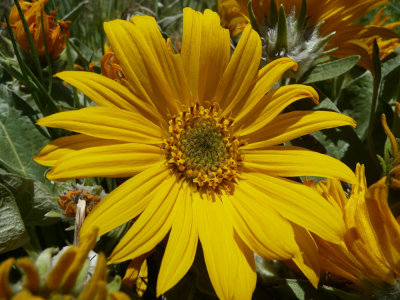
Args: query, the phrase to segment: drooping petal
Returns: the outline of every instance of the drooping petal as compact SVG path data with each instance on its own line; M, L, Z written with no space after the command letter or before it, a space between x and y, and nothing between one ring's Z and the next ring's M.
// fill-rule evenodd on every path
M241 185L256 197L260 199L264 199L265 205L269 206L275 209L285 218L333 243L337 243L342 240L344 233L344 224L340 212L319 195L316 191L302 184L287 179L274 177L259 173L245 173L245 179L240 181Z
M108 139L113 139L121 141L137 143L155 144L160 143L162 134L161 129L138 113L116 109L109 107L87 107L79 110L63 112L58 113L39 119L37 124L43 126L61 128L99 138Z
M59 160L45 176L50 180L65 180L73 178L100 177L131 177L138 173L154 166L161 166L164 162L163 151L158 145L152 145L129 143L124 144L110 145L86 148L86 149L75 151Z
M125 110L132 111L138 111L157 124L163 121L163 118L147 103L142 99L140 99L133 94L124 86L109 78L92 72L85 72L66 71L56 74L56 76L80 90L93 101L100 106L115 107Z
M67 136L59 138L46 145L38 154L34 159L36 162L45 166L53 166L63 157L82 149L93 147L122 144L120 141L112 140L101 139L82 134L78 134L71 136Z
M306 98L311 98L314 102L318 103L318 93L311 87L303 85L293 84L294 85L284 86L270 92L261 99L258 104L253 105L253 110L243 117L242 121L238 120L237 126L238 128L241 124L245 124L241 130L240 135L246 135L251 134L264 127L289 105L294 102Z
M219 26L220 21L218 15L210 10L205 10L204 14L185 7L183 11L184 16L183 21L182 49L181 54L186 76L191 92L192 103L197 100L201 102L204 101L210 101L214 96L220 79L227 66L230 56L230 42L229 31Z
M252 194L249 194L246 189L239 184L235 189L234 196L224 198L224 205L232 221L235 230L243 241L249 246L252 251L267 259L288 260L293 258L297 251L297 247L295 243L293 229L288 221L278 214L274 209L264 205L263 200Z
M99 227L99 236L100 236L123 224L139 215L148 205L157 194L159 189L165 187L166 180L170 181L171 176L168 169L157 166L144 171L132 178L128 180L114 190L97 204L94 210L88 216L85 220L80 231L81 238L90 232L93 227Z
M177 200L181 200L185 191L182 190L182 182L177 182L175 175L170 175L158 186L150 202L143 212L128 231L123 237L114 249L109 258L109 263L114 263L135 258L151 250L166 236L172 225L175 218L173 214L173 208Z
M167 78L176 78L176 74L170 75L176 68L170 68L167 61L172 64L174 64L171 57L173 54L167 49L165 39L163 47L161 41L158 40L162 38L154 18L147 16L138 16L131 19L131 22L120 20L115 20L104 23L104 29L110 42L112 48L128 80L127 83L129 88L133 94L156 107L161 115L166 119L169 114L176 114L178 110L177 101L170 87L171 82ZM155 40L160 48L153 46ZM134 26L137 21L140 26ZM159 56L159 52L162 52L162 57ZM146 22L146 26L142 25Z
M293 228L295 235L295 239L299 249L295 256L293 260L306 277L307 277L314 287L317 289L320 275L320 265L319 261L318 248L313 238L309 232L305 228L301 227L296 224L292 223Z
M261 55L261 43L259 35L248 25L242 34L238 44L226 69L218 85L216 94L214 99L220 106L222 110L222 115L226 115L232 112L236 106L241 107L244 105L246 97L247 97L256 83Z
M193 206L198 221L199 235L209 276L217 295L221 299L250 299L254 290L256 281L255 264L253 254L234 232L230 219L220 199L202 198L198 193L194 193Z
M169 236L167 246L165 250L157 280L157 297L170 289L187 273L193 262L196 252L198 241L198 236L197 221L193 209L192 198L190 188L188 184L184 183L183 186L184 191L176 201L173 214L175 216Z
M244 164L247 169L275 176L289 177L306 176L315 176L333 178L337 178L346 182L355 183L356 179L350 168L338 160L327 155L322 154L299 147L287 146L276 146L263 150L249 150L243 151L245 158Z
M343 114L333 112L321 111L294 111L277 116L270 124L261 130L247 136L249 139L249 143L243 148L248 149L256 149L265 148L283 143L303 135L305 135L315 131L341 126L351 125L351 126L355 127L355 123L353 119Z

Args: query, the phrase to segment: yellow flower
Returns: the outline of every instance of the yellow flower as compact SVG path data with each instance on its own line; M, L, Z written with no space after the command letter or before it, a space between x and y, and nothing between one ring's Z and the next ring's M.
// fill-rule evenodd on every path
M48 0L37 0L32 2L20 1L21 8L28 25L39 57L44 57L46 53L43 36L43 31L41 17L43 15L43 23L45 39L49 54L52 59L56 59L65 48L65 42L61 28L62 27L66 39L69 39L68 25L69 21L58 20L58 23L54 22L54 12L50 15L46 14L44 7ZM11 28L12 26L16 39L21 47L26 53L30 52L29 44L16 6L14 5L11 10L9 18Z
M373 71L373 65L371 57L373 39L377 37L382 59L398 46L399 36L391 30L399 26L399 22L384 25L388 17L382 18L383 11L380 11L370 25L353 24L358 20L372 10L390 1L388 0L327 0L323 1L317 0L309 0L303 1L306 5L305 24L299 26L295 20L300 17L303 0L275 0L276 8L283 4L287 17L287 24L288 30L287 34L288 46L283 52L300 64L304 61L308 69L309 59L313 61L327 50L331 50L330 55L340 58L352 55L361 55L359 64L365 68ZM276 37L274 19L271 15L271 7L270 0L251 1L256 20L260 27L260 31L267 44L265 50L267 61L273 60L275 56L280 57L281 50L277 51L273 44ZM218 0L219 13L224 17L222 21L233 34L240 33L244 23L249 23L248 0ZM322 38L331 34L335 33L320 50ZM239 8L242 18L235 14L233 19L229 12ZM385 41L381 38L391 38Z
M367 189L363 166L357 165L356 171L357 183L353 187L350 197L348 199L338 180L330 180L318 183L317 188L326 199L341 210L346 227L346 232L341 243L335 245L316 237L317 244L319 249L322 269L347 279L364 288L369 285L363 285L368 281L374 285L383 287L385 283L393 286L400 274L400 226L392 214L387 202L388 194L388 189L385 183L385 176Z
M52 180L98 176L107 177L132 177L104 198L88 216L81 229L81 238L95 226L99 226L101 235L136 217L135 222L110 255L110 264L136 258L151 250L170 233L157 281L157 295L163 294L177 283L191 266L200 239L210 279L218 296L223 299L250 299L256 283L256 275L253 251L266 258L286 260L292 258L314 284L318 283L317 251L308 230L332 242L339 242L345 226L336 210L317 193L308 187L284 178L308 175L338 178L350 182L355 180L353 172L336 159L301 148L279 145L289 140L317 130L345 125L355 125L353 119L341 114L323 111L298 111L281 114L287 105L303 98L319 98L314 89L303 85L286 86L268 92L286 71L297 66L288 58L277 60L260 70L261 44L258 34L247 25L231 58L229 31L221 27L218 15L207 9L204 14L184 8L182 48L180 53L173 54L163 38L154 18L146 16L133 17L130 22L119 20L104 23L104 27L112 48L125 75L119 83L106 77L88 72L62 72L57 76L81 90L99 106L55 114L39 120L38 125L63 128L80 133L58 139L46 146L36 158L36 162L53 167L46 177Z
M0 299L5 300L11 299L16 300L69 299L91 300L96 299L104 299L108 296L113 300L129 300L130 298L125 294L121 292L108 293L106 277L107 273L105 256L101 252L97 258L97 265L91 278L86 278L83 270L88 257L89 252L95 244L98 231L96 227L92 232L87 235L85 240L79 247L71 246L60 255L55 265L52 265L50 253L52 253L52 249L44 250L35 263L27 257L17 259L16 264L24 273L23 284L10 286L8 279L9 275L16 258L9 258L0 265Z

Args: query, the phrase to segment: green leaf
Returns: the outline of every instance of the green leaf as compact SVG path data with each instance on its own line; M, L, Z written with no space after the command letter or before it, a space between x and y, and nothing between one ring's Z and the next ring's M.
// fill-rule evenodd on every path
M19 209L20 214L26 226L27 225L34 226L39 225L41 226L53 224L57 219L45 215L50 211L55 210L59 210L57 203L53 200L55 197L44 184L36 180L29 179L13 174L0 175L0 183L7 187L14 197Z
M343 90L342 88L341 94L339 98L337 106L342 112L354 118L357 124L356 131L361 140L364 141L366 137L369 121L369 117L371 109L372 98L373 92L373 78L372 74L368 71L357 78L347 84Z
M14 197L11 191L4 185L0 184L0 249L0 253L8 252L22 246L29 241L24 224L21 217Z
M300 80L300 82L305 84L310 83L321 81L333 78L341 75L350 70L354 66L355 66L361 57L357 55L353 55L355 56L350 56L345 58L339 59L322 64L317 65L304 75Z
M15 109L6 105L2 105L2 109L0 112L0 167L7 170L11 173L15 173L28 178L37 179L43 182L46 180L44 176L46 168L35 163L32 159L48 141L43 137L29 119L28 117L22 115Z

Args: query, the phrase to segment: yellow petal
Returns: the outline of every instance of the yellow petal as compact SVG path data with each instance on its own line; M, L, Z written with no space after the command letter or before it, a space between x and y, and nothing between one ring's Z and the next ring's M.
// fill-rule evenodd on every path
M128 86L132 93L142 99L155 106L163 117L167 118L168 114L176 114L178 110L177 102L174 96L167 78L174 69L169 66L166 60L171 61L172 54L167 49L165 40L162 42L158 40L162 38L154 18L147 16L138 16L131 19L131 22L120 20L115 20L104 23L104 29L109 40L112 48L128 80ZM153 44L156 39L158 47ZM136 21L139 25L135 26ZM143 26L144 22L147 25Z
M147 103L142 99L140 99L133 94L124 86L109 78L92 72L72 71L64 71L55 75L80 90L93 101L100 106L111 107L131 111L138 111L143 114L151 120L158 123L163 120L162 118L152 106Z
M292 224L295 235L296 242L298 246L299 250L293 260L306 277L307 277L314 287L317 289L320 275L320 265L319 261L318 248L313 238L309 232L303 228L293 223Z
M234 232L228 213L219 199L214 199L201 198L198 193L194 193L193 205L196 216L198 220L199 236L204 254L205 261L210 279L217 295L221 299L251 299L255 286L256 282L255 263L253 254Z
M165 74L165 79L168 83L168 87L171 91L173 98L188 104L189 98L189 93L188 89L181 57L177 54L173 55L168 48L166 41L161 34L155 19L152 17L142 16L140 17L134 17L129 20L135 25L135 28L143 34L145 40L149 45L149 47L154 54L156 60L158 60L163 73ZM141 59L147 59L146 57Z
M40 280L39 275L34 263L31 259L27 257L23 257L23 258L18 259L17 263L19 267L23 269L24 277L24 288L31 291L31 292L36 293L39 291L40 285Z
M169 175L158 187L154 188L156 192L143 212L124 236L117 245L113 251L109 259L109 263L114 263L135 258L153 249L167 234L170 229L175 217L172 213L176 201L182 198L183 193L182 184L178 182L174 175Z
M58 113L39 119L37 124L43 126L61 128L99 138L108 139L114 139L127 142L153 144L160 143L162 134L160 128L146 119L139 113L106 107L87 107L79 110L63 112Z
M73 152L70 154L62 157L45 176L50 180L64 180L74 178L99 177L130 177L153 166L160 166L164 163L163 156L163 151L159 146L142 144L127 143L122 144L92 147Z
M255 149L264 148L280 144L301 136L311 133L318 130L349 125L355 127L355 123L353 119L345 115L333 112L321 111L295 111L280 115L270 122L270 124L262 130L257 132L257 134L248 135L249 143L243 148L248 149Z
M3 299L7 299L12 296L13 292L9 284L9 275L12 267L15 261L15 258L11 257L6 260L0 264L0 298Z
M261 43L259 35L248 25L243 32L238 44L226 69L218 85L216 94L214 100L219 103L222 110L222 115L226 115L232 113L235 115L235 108L240 109L244 104L247 97L256 83L261 55Z
M173 213L174 219L169 237L167 246L165 250L157 280L157 297L170 289L187 273L193 262L197 248L198 238L197 220L194 217L191 193L189 185L184 184L184 190L181 196L176 202Z
M249 192L254 194L254 197L258 197L264 201L266 205L270 206L274 209L279 212L282 217L286 218L296 224L303 227L329 241L336 243L340 242L344 234L344 224L340 213L336 208L332 206L314 190L302 184L287 179L274 177L259 173L246 173L245 180L241 180L239 184L244 186Z
M276 146L265 150L247 150L242 153L245 155L245 160L244 164L247 169L275 176L289 177L306 176L315 176L332 178L336 178L351 183L355 183L356 179L354 173L344 164L338 160L327 155L322 154L299 147L287 146Z
M209 101L214 97L218 83L229 61L230 55L230 42L229 31L221 27L218 15L210 10L205 10L204 15L190 8L184 8L183 13L183 23L182 46L181 54L186 76L192 95L192 102L197 100L202 101Z
M115 140L111 140L101 139L82 134L76 134L78 135L68 136L62 137L55 140L45 146L34 159L37 163L47 166L53 166L63 157L85 148L103 146L110 145L121 144L121 142Z
M275 60L271 62L260 70L259 69L257 81L253 89L249 95L247 99L246 103L235 118L236 123L241 122L247 123L244 121L248 120L249 114L256 107L258 107L263 100L259 101L274 85L283 75L287 71L291 69L297 69L297 63L290 58L284 57ZM266 106L261 104L260 108ZM289 85L292 87L295 85ZM243 117L245 120L242 120Z
M156 188L166 180L169 176L169 169L158 167L154 167L140 173L134 177L128 180L114 190L97 204L94 210L88 216L85 220L80 231L81 238L92 231L92 227L98 227L100 236L123 224L139 215L148 205L153 198L157 193Z
M45 286L46 290L50 291L54 291L58 289L63 279L65 274L68 270L72 264L78 254L78 248L74 246L71 246L62 254L56 264L47 276L45 282Z
M270 92L261 99L258 104L255 104L252 111L248 113L249 114L243 118L246 120L240 133L242 135L249 135L266 126L280 113L290 104L301 99L310 98L317 102L318 100L318 93L311 87L303 85L294 84L287 86L281 87ZM240 122L235 126L239 126L244 122Z
M272 208L265 205L262 200L247 191L240 183L235 190L234 196L224 198L224 205L232 221L235 230L243 241L249 246L252 251L267 259L288 260L293 258L297 251L297 247L295 243L293 229L287 220L283 218ZM268 219L268 225L264 222Z

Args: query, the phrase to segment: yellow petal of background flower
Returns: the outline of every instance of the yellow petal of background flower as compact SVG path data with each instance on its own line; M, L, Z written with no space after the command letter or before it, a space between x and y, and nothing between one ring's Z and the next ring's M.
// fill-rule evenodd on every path
M222 110L222 115L230 114L237 105L240 107L244 105L246 99L256 82L261 55L260 38L258 34L248 25L245 30L244 30L226 69L218 85L214 100L219 103Z
M285 146L277 146L262 150L249 150L243 151L245 158L244 164L247 169L275 176L289 177L306 176L315 176L333 178L337 178L346 182L355 183L356 179L354 174L350 168L338 160L327 155L321 154L301 147Z
M242 148L247 149L256 149L265 148L286 142L293 139L306 134L323 129L349 125L355 127L355 121L346 115L333 112L321 111L295 111L293 112L285 113L276 117L270 124L254 134L248 135L249 143Z
M303 227L329 241L337 243L342 240L344 232L344 224L340 213L336 208L332 206L314 190L302 184L282 178L278 178L259 173L247 173L245 178L240 181L241 186L257 197L265 202L265 206L273 208L284 217L296 224Z
M93 101L100 106L117 107L121 109L135 112L138 111L151 120L158 123L163 120L156 110L152 109L152 106L147 103L143 100L138 98L133 94L124 86L111 79L101 75L91 72L64 71L55 75L80 90Z
M168 65L162 65L163 62L156 56L158 50L148 43L149 36L155 32L151 27L157 26L155 22L149 21L153 18L146 16L139 16L131 19L132 23L127 21L120 20L116 20L104 23L104 28L113 50L127 78L127 83L129 88L135 95L153 105L157 108L161 115L167 119L168 113L172 114L176 114L178 110L177 103L170 88L166 77L170 76ZM147 22L149 27L146 32L139 30L133 23L139 18L144 18L143 22ZM166 55L173 55L167 49ZM158 39L159 30L154 39Z
M92 147L77 151L65 156L54 165L51 171L45 175L50 180L64 180L73 178L100 177L130 177L153 166L161 166L164 162L163 150L158 145L151 145L130 143L122 144Z
M201 198L198 193L194 193L193 205L196 216L198 220L199 235L209 276L217 295L221 299L250 299L254 290L256 282L256 276L254 258L253 253L241 242L239 237L235 235L229 216L223 206L222 202L218 199L213 199Z
M134 218L143 211L157 194L157 189L170 175L168 168L154 167L144 171L132 178L128 180L114 190L97 204L94 210L88 216L85 220L80 231L80 235L81 239L90 232L95 227L99 227L99 236L104 234Z
M191 192L188 184L183 183L184 187L180 199L177 199L172 215L175 215L168 241L168 243L164 253L157 281L157 297L170 289L187 273L193 262L196 253L198 241L198 236L197 221L194 216Z
M67 155L75 152L79 150L92 147L121 144L122 142L114 140L109 140L101 139L81 134L71 136L67 136L59 138L46 145L38 154L34 159L38 163L47 166L53 166L63 157Z
M197 100L202 101L209 101L214 97L218 83L229 61L230 55L230 40L229 31L219 26L220 21L218 15L210 10L205 10L204 15L189 8L183 9L184 18L183 23L182 46L181 55L187 79L192 95L192 103Z
M154 193L152 198L148 205L143 212L116 246L109 258L109 263L114 263L135 258L153 249L167 234L170 229L175 217L172 212L177 199L181 199L185 191L182 190L182 183L177 182L175 175L169 175L157 188L157 193Z
M127 142L153 144L160 143L162 134L161 129L138 113L116 109L109 107L87 107L79 110L63 112L58 113L39 119L36 124L43 126L61 128L95 137L107 139L114 139Z
M232 221L233 226L240 237L250 248L254 252L267 259L288 260L293 258L297 251L297 246L295 243L293 229L289 222L281 216L273 209L264 205L261 199L252 194L248 193L245 187L238 185L235 189L235 193L233 197L228 196L224 198L223 203Z
M366 196L366 203L375 233L385 257L387 261L393 270L397 271L397 277L399 274L398 266L400 265L400 239L398 238L400 235L400 226L396 219L393 215L387 201L388 197L388 187L386 184L386 177L383 177L381 180L369 187Z
M253 106L253 110L244 117L242 122L239 121L238 127L244 121L246 125L244 125L240 132L241 135L246 135L251 134L264 127L289 105L294 102L306 98L310 98L317 103L319 98L317 92L311 87L303 85L293 84L294 85L284 86L270 92L263 97L257 104Z

